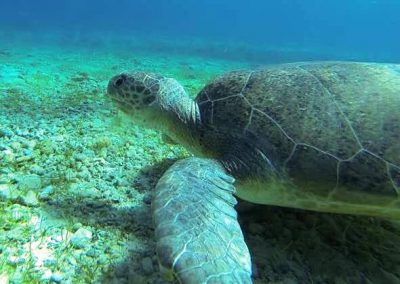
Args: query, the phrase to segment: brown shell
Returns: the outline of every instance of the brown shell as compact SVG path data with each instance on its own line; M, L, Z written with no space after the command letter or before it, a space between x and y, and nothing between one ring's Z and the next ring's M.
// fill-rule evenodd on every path
M274 165L301 189L305 189L310 182L319 184L316 190L320 194L339 189L357 193L377 195L398 198L400 191L400 69L399 65L364 63L323 62L312 63L287 64L254 71L235 71L222 76L206 86L196 98L202 117L201 142L221 156L231 149L230 145L240 144L247 140L261 141L265 155L271 158Z

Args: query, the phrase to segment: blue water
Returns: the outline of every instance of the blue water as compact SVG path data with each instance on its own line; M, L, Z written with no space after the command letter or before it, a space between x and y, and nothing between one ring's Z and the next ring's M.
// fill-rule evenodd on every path
M139 34L151 35L155 37L167 37L174 40L190 37L221 42L240 43L252 47L267 47L311 50L317 54L322 54L329 59L353 59L362 60L400 62L400 0L265 0L121 0L117 1L105 0L0 0L0 29L28 30L40 34L51 32L105 33L117 36Z

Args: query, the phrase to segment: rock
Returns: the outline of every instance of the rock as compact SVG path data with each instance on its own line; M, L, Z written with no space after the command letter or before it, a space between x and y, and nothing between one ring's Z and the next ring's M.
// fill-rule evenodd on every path
M16 142L12 142L10 146L13 150L17 151L21 149L22 147L21 143L14 141Z
M36 175L32 174L34 175L28 175L17 177L18 186L20 190L25 191L33 190L34 191L40 190L42 186L42 182L40 176Z
M14 134L10 129L6 128L0 128L0 138L3 137L8 137L8 138L14 135Z
M10 256L7 259L7 263L10 265L14 266L18 265L22 265L22 264L26 263L26 259L24 257Z
M2 157L3 161L7 164L11 164L14 163L15 159L15 155L10 149L6 149L4 150L3 151L3 159Z
M150 257L146 257L142 259L141 263L142 269L145 275L149 275L153 273L154 272L154 268L152 260Z
M53 282L59 283L63 280L63 276L59 271L58 273L57 271L53 273L50 278L50 281L55 281Z
M74 155L74 159L77 161L79 161L84 162L87 158L85 154L81 153L77 153Z
M93 258L98 256L99 254L98 250L95 249L95 248L91 248L87 251L86 255L90 257L94 257Z
M77 177L81 178L83 180L90 180L91 175L88 169L84 166L80 169L81 171L77 173Z
M26 221L30 219L29 218L28 209L20 205L16 204L15 203L12 207L11 212L10 219L16 222ZM16 227L19 228L23 228L21 227Z
M9 168L0 168L0 174L3 174L7 175L11 173L13 171Z
M7 231L6 231L5 235L7 242L21 243L25 243L27 240L26 241L26 236L24 230L20 227L16 227L12 229ZM22 256L21 256L22 258L24 257Z
M41 176L45 174L45 169L42 167L38 165L34 165L30 168L31 172L32 172L37 175Z
M0 176L0 184L7 184L11 182L11 179L7 176ZM2 173L0 173L0 174L4 174Z
M50 257L43 260L43 262L44 266L48 267L52 267L56 265L57 263L56 259L54 257Z
M24 278L25 278L23 273L22 272L17 270L12 276L10 280L10 283L15 284L23 284L24 282Z
M34 157L32 156L21 156L17 158L16 157L15 161L20 164L21 163L23 163L34 159Z
M37 144L37 141L33 140L26 140L22 142L22 144L24 148L29 148L27 149L26 150L30 149L28 150L33 150Z
M78 248L83 248L87 247L90 243L92 238L92 232L89 230L84 228L80 228L73 234L70 241L73 247Z
M41 280L44 281L48 282L51 279L52 273L50 269L42 269L42 275Z
M25 194L27 195L23 196L20 196L20 200L21 204L25 205L29 207L35 207L39 205L39 201L37 197L37 195L34 191L30 190Z
M68 182L72 182L76 180L76 173L71 169L67 169L65 173L65 178Z
M9 283L9 277L6 272L2 272L2 274L0 274L0 283Z
M0 184L0 201L6 201L10 199L11 199L11 192L8 184Z
M79 223L75 223L72 228L73 231L75 232L79 230L79 229L83 227L83 224L78 222Z
M68 189L69 193L73 194L76 196L84 197L89 198L87 197L95 198L99 196L99 192L95 187L94 188L92 183L88 183L85 182L81 183L72 183Z
M33 156L33 151L30 149L23 149L23 155L26 156Z
M54 190L53 186L50 185L46 187L39 193L39 199L42 200L48 200L50 196L54 191Z

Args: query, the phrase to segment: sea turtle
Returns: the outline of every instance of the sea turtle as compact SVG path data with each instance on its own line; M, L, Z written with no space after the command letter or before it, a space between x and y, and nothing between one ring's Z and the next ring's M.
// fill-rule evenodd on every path
M162 270L171 277L177 277L181 283L251 283L251 258L237 219L235 195L242 199L256 203L299 208L327 212L357 214L400 219L400 65L389 64L344 62L315 62L277 65L257 70L229 72L205 86L193 101L176 80L151 73L141 72L123 73L113 77L108 84L107 95L138 124L162 131L173 141L187 147L195 156L178 161L166 171L156 186L152 206L157 244L157 253Z

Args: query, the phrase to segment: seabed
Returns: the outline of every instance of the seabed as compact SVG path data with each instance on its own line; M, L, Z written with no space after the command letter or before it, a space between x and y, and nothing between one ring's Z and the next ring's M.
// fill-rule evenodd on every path
M160 73L177 79L193 97L208 81L227 70L256 67L261 63L273 63L298 59L315 59L315 54L303 51L298 53L288 50L257 54L243 47L230 46L226 49L215 43L186 40L173 42L160 39L92 37L88 38L74 35L51 34L39 39L28 33L15 33L8 31L0 35L0 283L165 283L160 275L157 262L150 209L151 192L162 173L177 159L190 155L186 150L178 146L164 144L159 133L139 128L114 108L104 95L108 80L112 76L126 70L142 70ZM254 283L400 283L400 223L373 218L316 213L277 207L252 205L242 202L239 209L241 222L253 259Z

